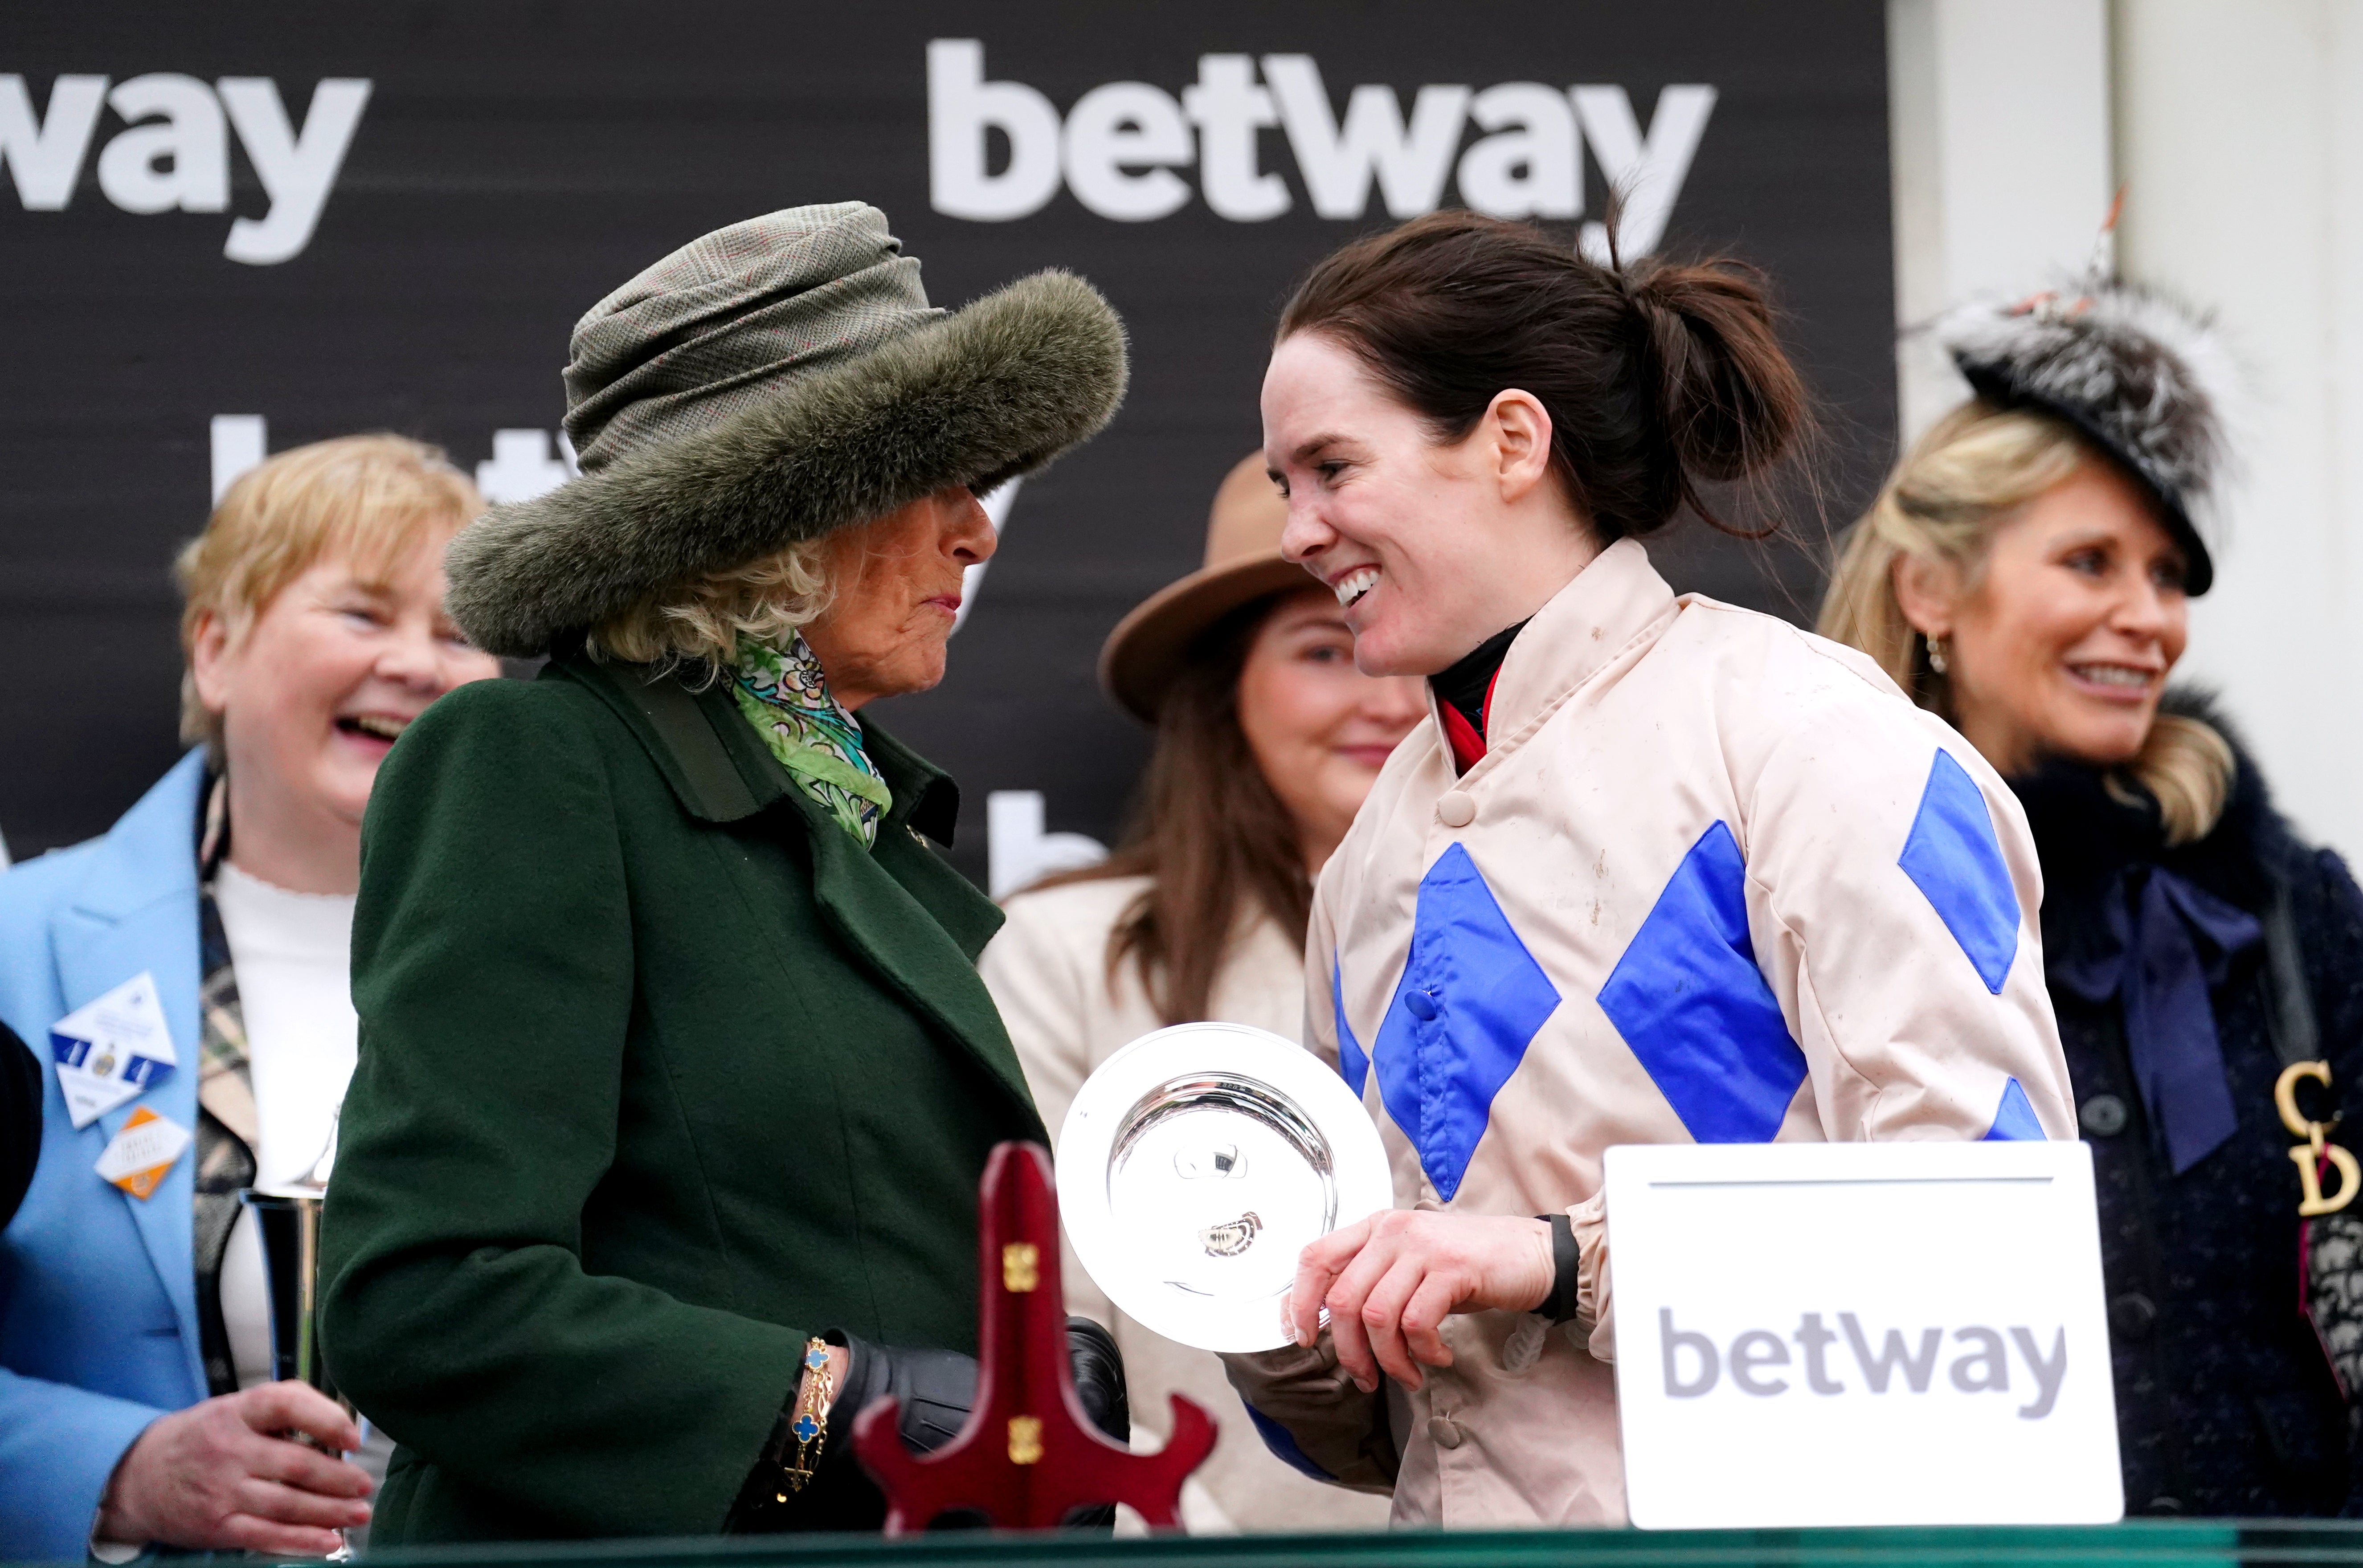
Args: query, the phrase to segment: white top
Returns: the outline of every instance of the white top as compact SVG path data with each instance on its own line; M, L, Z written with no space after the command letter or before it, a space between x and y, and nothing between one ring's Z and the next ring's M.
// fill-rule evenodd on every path
M358 1023L349 991L349 952L355 898L290 892L223 864L213 889L239 988L261 1136L255 1154L260 1187L294 1182L311 1171L327 1144L356 1061ZM220 1301L232 1360L241 1388L270 1379L268 1303L260 1245L250 1213L241 1211L231 1232L220 1278Z

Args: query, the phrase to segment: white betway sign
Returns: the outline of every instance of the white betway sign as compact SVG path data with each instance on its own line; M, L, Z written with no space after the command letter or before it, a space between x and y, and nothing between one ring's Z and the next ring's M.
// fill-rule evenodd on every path
M1410 218L1442 205L1449 186L1468 207L1503 217L1573 218L1584 214L1583 146L1624 201L1619 247L1628 255L1650 252L1661 237L1716 100L1713 86L1688 83L1663 88L1645 132L1625 87L1511 82L1478 89L1458 84L1422 84L1411 96L1409 112L1392 85L1355 84L1339 116L1315 60L1302 54L1204 54L1195 82L1176 94L1142 82L1110 83L1087 91L1062 115L1043 93L1021 82L987 80L983 45L976 39L936 39L927 49L931 204L938 214L976 221L1010 221L1039 211L1064 187L1089 211L1115 221L1150 222L1182 211L1196 193L1217 216L1236 222L1267 221L1291 210L1295 195L1279 172L1263 167L1259 132L1279 129L1314 212L1327 219L1362 219L1375 194L1389 217ZM1586 249L1604 249L1604 229L1585 225ZM1006 161L994 170L992 132L1006 138Z
M2090 1148L2063 1143L1647 1146L1611 1149L1606 1161L1618 1396L1631 1516L1643 1529L2109 1522L2124 1511Z
M292 119L276 82L266 77L225 77L211 84L186 74L156 72L112 83L105 74L61 74L51 83L45 111L37 115L28 80L19 74L0 74L0 159L26 211L62 211L70 204L105 109L127 124L100 147L95 173L101 193L115 206L129 214L226 213L229 204L229 138L233 130L270 203L261 217L236 217L229 226L223 252L230 259L258 266L283 262L299 254L310 240L372 92L368 79L327 78L317 83L300 127Z

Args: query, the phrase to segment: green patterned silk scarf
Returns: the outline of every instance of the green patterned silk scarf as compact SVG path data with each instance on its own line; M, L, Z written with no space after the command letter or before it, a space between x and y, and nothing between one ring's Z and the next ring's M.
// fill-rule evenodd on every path
M865 846L874 845L878 824L893 802L890 790L867 756L860 723L829 692L818 661L799 634L783 651L741 637L732 691L739 710L798 784Z

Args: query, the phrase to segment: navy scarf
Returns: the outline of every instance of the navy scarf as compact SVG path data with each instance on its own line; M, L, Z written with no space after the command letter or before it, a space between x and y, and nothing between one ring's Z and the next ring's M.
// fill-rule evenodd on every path
M2152 1126L2159 1130L2174 1175L2183 1173L2229 1139L2237 1123L2210 993L2224 982L2233 958L2261 942L2261 927L2250 915L2162 867L2136 866L2122 870L2101 901L2102 937L2049 957L2048 978L2090 1004L2119 1000L2130 1064Z

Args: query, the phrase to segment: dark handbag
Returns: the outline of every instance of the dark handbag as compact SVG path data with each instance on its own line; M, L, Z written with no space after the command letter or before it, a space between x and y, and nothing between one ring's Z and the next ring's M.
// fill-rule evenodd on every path
M2282 1067L2274 1095L2285 1128L2304 1142L2289 1150L2299 1176L2301 1221L2299 1254L2302 1306L2343 1393L2351 1403L2363 1389L2363 1214L2354 1211L2359 1176L2355 1155L2326 1139L2339 1119L2325 1123L2306 1118L2296 1104L2298 1084L2309 1078L2330 1088L2332 1071L2322 1053L2319 1028L2301 954L2289 883L2278 867L2272 867L2273 894L2262 919L2266 963L2262 975L2269 1031ZM2325 1195L2322 1183L2334 1176L2338 1186Z

